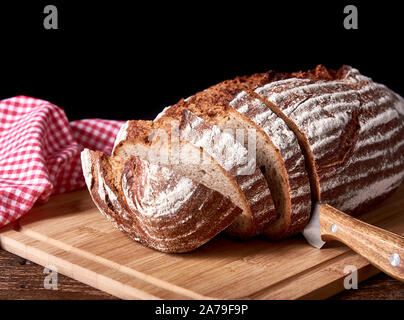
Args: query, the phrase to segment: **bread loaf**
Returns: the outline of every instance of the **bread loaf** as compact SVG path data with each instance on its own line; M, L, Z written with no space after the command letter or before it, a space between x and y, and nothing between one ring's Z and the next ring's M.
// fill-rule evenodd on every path
M85 149L81 154L83 171L87 185L94 202L102 213L119 229L135 240L147 246L163 252L187 252L199 247L230 225L241 212L229 199L210 189L187 178L178 175L167 168L151 164L137 157L132 157L128 162L118 157L110 157L102 153Z
M190 178L229 197L243 212L225 232L229 235L240 238L247 238L255 235L275 219L275 211L271 196L266 181L259 169L255 167L255 163L249 163L247 151L233 136L224 132L191 113L185 111L180 119L164 117L154 122L150 121L129 121L127 125L123 126L119 134L112 155L128 159L131 155L136 155L151 162L168 167L179 174Z
M277 210L278 221L265 229L264 235L274 239L288 236L301 230L309 220L310 196L316 201L325 201L339 209L352 214L359 213L388 196L403 181L403 99L384 86L375 83L370 79L359 74L358 70L345 66L336 71L329 70L320 65L315 69L307 72L285 73L270 72L224 81L168 108L160 116L177 117L183 109L188 109L206 120L219 125L223 130L227 127L247 128L252 125L245 118L255 123L257 132L257 164L266 170L266 175ZM263 138L258 126L271 138L271 142ZM266 151L274 149L281 155L276 159L276 152ZM231 106L238 110L239 115L233 111ZM306 187L309 179L311 188Z
M300 141L312 172L312 177L317 190L315 194L318 200L324 201L347 213L358 214L384 199L400 185L404 176L404 100L385 86L374 82L369 78L362 75L355 68L344 66L335 71L319 66L314 70L289 74L276 74L278 79L255 89L255 93L261 97L262 101L288 121L290 127L295 133Z
M281 118L277 117L266 105L246 92L271 81L272 73L256 74L249 77L239 77L233 80L227 80L203 91L164 110L158 117L160 119L164 117L180 118L185 110L189 110L210 123L217 125L223 130L243 130L247 134L248 130L253 130L256 136L256 145L257 165L263 172L267 181L276 209L276 221L266 226L262 231L263 236L273 239L277 239L291 235L299 231L307 222L310 216L311 206L311 200L310 187L302 153L294 133L288 127ZM243 142L247 142L246 136Z
M306 72L284 73L270 72L228 80L222 82L164 109L154 121L128 121L121 129L117 137L112 157L87 152L83 154L83 167L92 196L100 210L133 238L161 251L178 252L191 250L207 241L221 230L240 238L248 238L258 233L272 239L282 239L303 230L309 219L311 206L316 201L324 201L347 213L358 214L384 199L402 183L404 176L404 99L389 89L360 74L358 70L345 65L336 71L320 66ZM145 193L165 197L165 189L173 195L164 206L164 219L158 214L160 202L154 198L149 198ZM256 159L248 158L250 132L254 132ZM195 213L201 202L203 192L209 194L210 205ZM175 188L185 184L192 186L180 192ZM139 199L147 199L147 214L143 203L139 207ZM205 229L207 225L214 226L213 230Z

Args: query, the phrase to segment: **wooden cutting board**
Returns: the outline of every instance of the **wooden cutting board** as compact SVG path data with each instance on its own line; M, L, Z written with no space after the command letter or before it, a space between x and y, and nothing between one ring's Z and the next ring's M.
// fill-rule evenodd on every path
M330 242L321 251L309 246L301 236L281 242L269 242L257 239L245 242L236 242L219 236L201 248L191 253L183 254L164 254L145 247L133 241L112 226L98 211L93 204L85 189L52 197L48 203L36 207L19 221L19 226L9 226L0 231L0 245L6 250L44 266L55 266L60 273L121 298L128 299L308 299L326 298L343 290L344 268L348 265L354 265L358 270L359 281L363 280L379 272L365 260L342 244ZM404 184L394 195L374 210L360 217L365 221L404 235Z

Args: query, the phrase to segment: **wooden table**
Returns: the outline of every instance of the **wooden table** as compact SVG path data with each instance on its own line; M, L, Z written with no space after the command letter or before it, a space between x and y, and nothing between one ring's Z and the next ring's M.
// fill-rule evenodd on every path
M47 274L43 274L44 268L27 260L0 249L0 299L103 299L116 299L115 297L60 274L58 276L58 290L48 290L44 288L44 279ZM383 274L379 274L359 284L358 290L351 290L343 292L331 298L340 300L361 299L397 299L404 300L404 284Z

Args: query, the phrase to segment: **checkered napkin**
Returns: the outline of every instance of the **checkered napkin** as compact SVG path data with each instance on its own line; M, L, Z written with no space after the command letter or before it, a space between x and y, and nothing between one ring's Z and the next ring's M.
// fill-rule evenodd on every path
M63 110L47 101L23 96L18 96L0 101L0 227L12 222L29 211L36 202L46 202L52 194L63 193L84 186L84 179L82 173L80 159L80 153L84 147L105 152L109 154L112 150L113 144L122 122L120 121L96 119L88 119L69 122Z

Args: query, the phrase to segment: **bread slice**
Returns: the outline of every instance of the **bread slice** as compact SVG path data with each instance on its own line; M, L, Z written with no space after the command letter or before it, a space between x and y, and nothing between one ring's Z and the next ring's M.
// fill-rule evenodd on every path
M262 230L264 236L273 239L277 239L292 235L301 229L307 222L310 216L311 208L311 196L310 185L301 150L293 132L286 125L282 119L272 112L266 105L250 96L249 92L256 87L267 83L275 79L273 72L261 74L256 74L249 77L240 77L233 80L227 80L203 91L166 109L157 118L167 117L180 118L185 110L189 110L210 123L215 124L225 131L229 130L235 132L240 131L245 133L243 141L246 147L247 140L247 132L254 131L256 138L256 148L257 164L265 176L276 208L277 219Z
M271 196L264 177L258 168L248 161L248 152L233 136L206 122L190 112L184 112L182 116L178 119L163 117L154 122L150 121L129 121L121 130L117 137L113 153L114 155L126 158L136 155L151 162L168 167L179 174L192 179L230 198L243 212L225 232L229 235L239 238L249 238L261 231L264 226L272 222L275 217L275 211Z
M404 176L404 99L384 86L360 74L358 70L348 66L343 66L338 71L331 70L319 65L315 70L279 75L277 79L254 90L257 97L282 118L294 132L303 148L306 159L311 171L311 176L317 189L316 198L329 204L347 213L358 214L387 197L402 183Z
M279 199L277 209L281 213L276 221L265 228L262 233L264 237L272 239L281 239L292 235L302 230L309 220L312 206L311 199L311 190L307 172L305 166L305 161L298 142L293 132L289 128L283 120L274 113L262 102L258 99L252 97L249 93L242 91L230 102L230 106L232 107L259 127L266 135L262 138L265 142L260 145L262 157L262 162L265 166L271 168L267 171L271 174L267 176L269 181L276 181L269 184L276 187L271 190L271 194ZM272 160L271 154L279 154L281 158L280 162L283 166L274 166ZM278 172L279 167L286 172Z
M86 149L81 154L83 171L89 191L94 202L101 212L119 229L135 240L149 247L164 252L185 252L193 250L201 246L230 225L241 212L230 200L219 193L189 179L178 175L167 168L152 164L137 157L133 157L126 161L118 157L111 157L99 152Z

